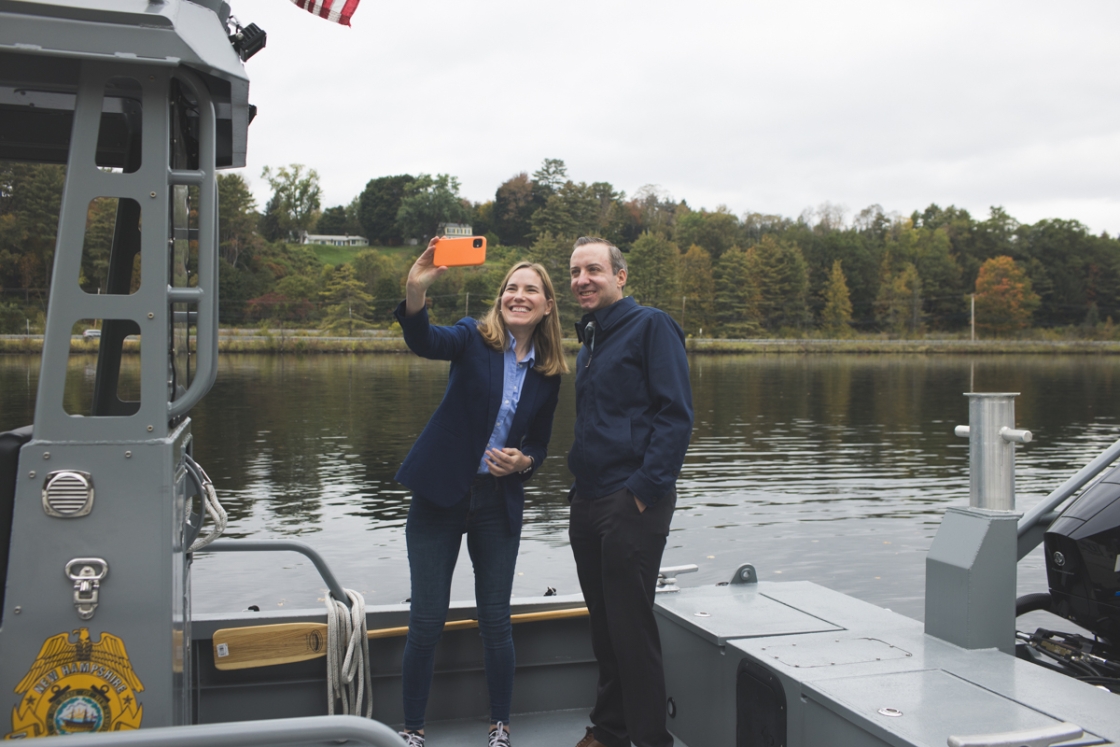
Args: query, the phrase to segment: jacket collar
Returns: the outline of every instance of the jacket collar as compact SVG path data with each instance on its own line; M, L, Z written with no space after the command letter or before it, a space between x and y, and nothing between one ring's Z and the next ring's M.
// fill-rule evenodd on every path
M598 333L606 333L639 304L632 296L627 296L604 308L586 314L575 324L578 338L580 342L584 342L584 330L589 322L594 321Z

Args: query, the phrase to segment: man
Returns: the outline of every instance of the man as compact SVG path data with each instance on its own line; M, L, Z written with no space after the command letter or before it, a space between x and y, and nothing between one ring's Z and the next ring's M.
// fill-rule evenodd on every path
M602 238L583 237L576 241L570 262L571 288L585 314L576 327L583 345L577 358L575 439L569 455L569 468L576 478L572 490L569 534L580 583L590 614L593 647L599 666L598 692L587 733L576 747L671 747L673 740L666 728L666 697L659 636L653 610L656 582L676 500L675 485L690 438L693 419L688 366L682 329L666 314L623 295L628 270L620 250Z

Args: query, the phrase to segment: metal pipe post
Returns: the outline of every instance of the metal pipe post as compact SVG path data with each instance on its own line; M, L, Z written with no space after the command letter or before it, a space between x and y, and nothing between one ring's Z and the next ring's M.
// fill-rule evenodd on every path
M1015 507L1014 450L1016 443L1029 443L1033 437L1030 431L1015 429L1014 399L1019 393L968 393L970 426L955 428L956 435L969 437L970 487L970 507L990 510L1013 511Z

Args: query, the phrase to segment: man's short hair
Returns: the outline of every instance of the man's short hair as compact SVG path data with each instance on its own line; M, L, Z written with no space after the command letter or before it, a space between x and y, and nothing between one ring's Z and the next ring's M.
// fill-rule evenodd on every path
M573 250L582 246L594 244L600 244L605 245L608 249L612 270L612 274L616 275L621 271L627 269L627 264L620 249L609 241L599 237L585 236L577 239L574 244Z

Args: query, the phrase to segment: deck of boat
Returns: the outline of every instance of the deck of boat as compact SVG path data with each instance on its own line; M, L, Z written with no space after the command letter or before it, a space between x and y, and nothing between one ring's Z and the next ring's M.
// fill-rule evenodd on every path
M584 734L588 722L588 709L579 709L521 714L514 714L511 718L511 742L518 747L573 747ZM432 747L466 747L472 745L482 747L486 744L487 718L474 718L429 723L426 729L426 743ZM676 747L688 747L679 739L675 739Z

